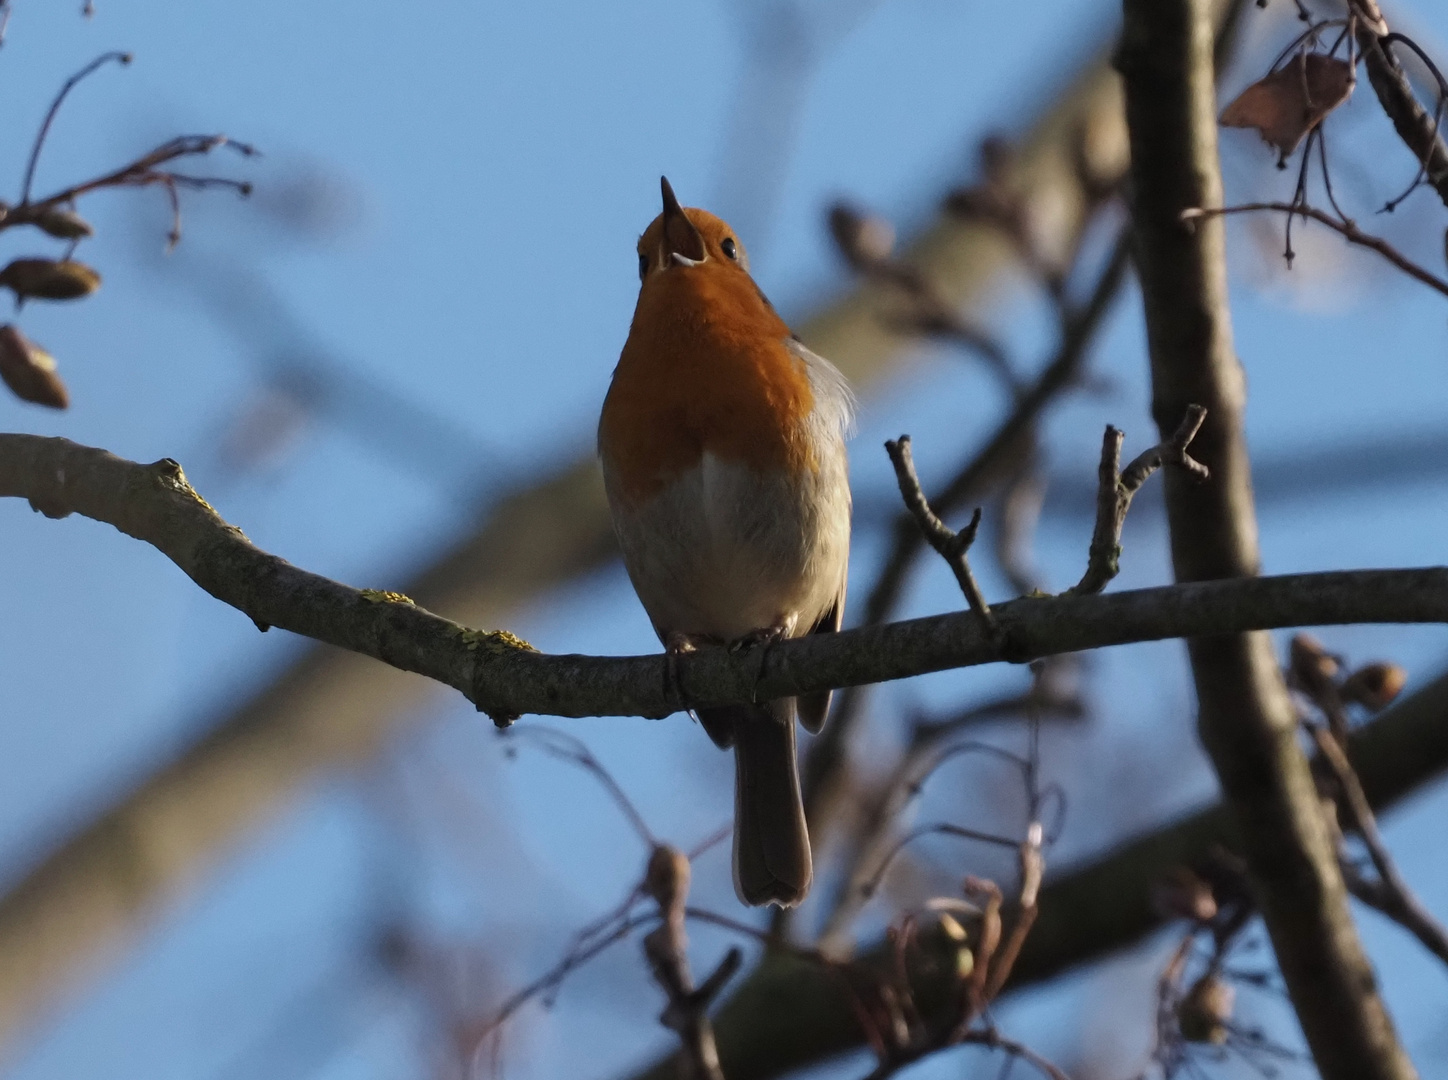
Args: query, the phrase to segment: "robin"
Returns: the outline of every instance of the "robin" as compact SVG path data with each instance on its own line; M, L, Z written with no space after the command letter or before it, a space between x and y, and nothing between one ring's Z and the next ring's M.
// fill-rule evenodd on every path
M725 222L702 210L681 208L666 178L662 180L663 211L645 230L637 246L641 286L635 314L603 407L598 441L608 501L630 579L660 639L673 656L707 643L760 648L777 639L839 630L845 597L851 509L845 442L854 400L843 374L797 339L750 276L745 249ZM827 692L757 704L696 709L696 717L717 746L735 749L736 787L733 874L737 894L745 904L793 906L805 898L812 880L811 855L796 766L795 718L816 734L825 720L831 695Z

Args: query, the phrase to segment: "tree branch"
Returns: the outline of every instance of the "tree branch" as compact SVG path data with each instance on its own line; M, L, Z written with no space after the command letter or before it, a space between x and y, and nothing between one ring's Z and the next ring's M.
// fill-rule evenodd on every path
M1212 471L1213 483L1193 486L1171 471L1164 478L1174 566L1179 581L1242 578L1258 572L1255 513L1242 422L1245 382L1232 343L1222 222L1204 220L1192 231L1183 227L1182 210L1223 203L1217 147L1211 22L1206 0L1125 0L1123 42L1117 63L1124 77L1132 158L1133 220L1151 363L1154 417L1165 437L1191 402L1206 406L1209 417L1194 445L1195 453ZM1334 849L1297 735L1297 719L1267 635L1197 636L1188 644L1199 705L1198 728L1238 827L1250 874L1279 965L1311 1051L1324 1080L1406 1080L1417 1075L1397 1039L1351 917Z
M664 655L621 657L545 655L504 631L474 631L418 607L402 594L355 589L302 570L257 548L225 521L190 487L174 460L144 466L63 439L0 434L0 496L23 497L52 518L78 512L154 545L212 596L240 610L261 627L275 626L353 651L455 688L502 725L521 715L662 717L689 707L746 703L995 662L1022 663L1045 656L1144 641L1290 626L1369 622L1448 622L1448 568L1333 572L1245 580L1207 581L1097 596L1028 597L994 607L998 633L988 635L972 613L961 612L775 643L761 656L708 647L675 659L677 682L667 679Z
M1414 155L1426 180L1438 193L1444 204L1448 206L1448 148L1441 136L1435 119L1418 101L1406 74L1390 52L1389 29L1375 0L1349 0L1349 8L1358 18L1358 42L1371 85L1381 106L1392 122L1401 139Z

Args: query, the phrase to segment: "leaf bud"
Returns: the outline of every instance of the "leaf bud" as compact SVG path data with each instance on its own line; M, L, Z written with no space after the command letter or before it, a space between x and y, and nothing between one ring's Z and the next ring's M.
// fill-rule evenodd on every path
M92 226L75 211L55 207L44 210L32 219L34 224L49 235L63 240L77 240L87 238L95 234Z
M55 409L66 409L69 403L68 391L58 374L55 360L45 351L30 341L12 323L0 327L0 379L15 395L23 400Z
M0 287L8 287L21 299L34 298L52 300L72 300L89 295L99 287L101 280L100 275L90 267L77 261L36 258L20 258L12 261L0 271Z

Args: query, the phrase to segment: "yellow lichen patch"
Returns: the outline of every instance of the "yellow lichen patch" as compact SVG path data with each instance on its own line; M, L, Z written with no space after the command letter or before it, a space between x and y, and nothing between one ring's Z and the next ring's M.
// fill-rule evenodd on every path
M198 492L190 484L185 482L183 477L183 493L188 494L206 510L212 514L219 518L219 514L209 502ZM238 532L242 531L237 529Z
M214 516L220 518L219 514L211 505L189 482L180 464L173 459L164 458L150 466L163 484L179 494L192 498Z
M374 603L395 603L415 606L415 602L409 597L399 592L369 589L362 589L359 593L364 600Z
M480 649L491 652L501 652L507 650L521 650L535 652L539 651L526 641L506 630L486 631L469 629L462 631L461 636L468 650Z

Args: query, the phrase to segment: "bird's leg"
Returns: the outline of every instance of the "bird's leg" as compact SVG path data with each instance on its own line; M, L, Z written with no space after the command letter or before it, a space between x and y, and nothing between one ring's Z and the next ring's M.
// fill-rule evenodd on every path
M679 678L678 663L679 656L695 652L702 645L717 644L716 640L706 635L685 633L681 631L670 631L665 638L666 659L664 692L667 700L679 703L680 708L688 708Z
M770 646L788 635L789 625L782 621L773 625L752 630L729 644L728 649L731 655L758 649L758 661L754 680L756 689L764 674L765 664Z

